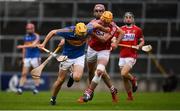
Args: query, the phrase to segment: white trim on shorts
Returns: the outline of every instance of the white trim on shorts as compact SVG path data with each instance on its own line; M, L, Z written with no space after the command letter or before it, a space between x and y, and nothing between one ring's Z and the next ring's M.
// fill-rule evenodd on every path
M24 64L23 63L24 67L31 67L31 65L34 69L35 68L39 66L41 62L40 63L41 59L37 57L38 58L24 58L23 62Z
M131 57L121 58L120 56L119 60L119 64L118 62L119 67L122 67L127 64L132 68L136 62L136 59Z
M62 62L60 62L59 67L59 69L66 70L70 69L72 65L79 65L83 67L84 69L85 61L85 55L83 55L74 59L67 59L66 61Z
M109 60L110 54L110 50L105 50L97 51L93 50L90 46L88 46L87 55L86 53L86 58L88 62L93 62L97 60L98 59L103 58L107 59L108 62Z

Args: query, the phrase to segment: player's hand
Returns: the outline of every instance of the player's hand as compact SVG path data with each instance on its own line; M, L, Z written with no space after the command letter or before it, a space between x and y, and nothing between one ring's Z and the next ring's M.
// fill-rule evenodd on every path
M111 47L113 51L114 50L116 49L118 45L115 43L111 43Z
M65 44L65 40L63 39L61 39L60 43L57 45L60 47L64 45Z
M41 49L45 47L45 45L43 44L38 44L37 47Z

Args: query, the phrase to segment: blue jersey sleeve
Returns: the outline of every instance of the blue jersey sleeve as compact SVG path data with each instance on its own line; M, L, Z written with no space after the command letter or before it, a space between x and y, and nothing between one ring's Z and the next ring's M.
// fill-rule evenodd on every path
M87 25L87 34L92 34L93 30L94 29L92 24L90 23L88 24Z
M64 30L64 32L58 32L56 33L57 35L62 37L65 38L66 38L68 34L73 32L75 28L75 26L71 26L63 28Z

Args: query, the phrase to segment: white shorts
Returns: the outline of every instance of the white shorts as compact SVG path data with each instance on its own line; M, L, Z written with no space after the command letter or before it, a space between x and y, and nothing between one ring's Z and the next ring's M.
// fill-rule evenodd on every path
M59 67L59 68L63 70L67 70L71 68L70 67L73 65L79 65L83 67L84 69L85 59L85 55L79 57L78 58L72 59L67 59L66 61L62 62L60 62Z
M86 57L88 62L93 62L101 58L107 59L108 62L109 60L110 54L110 50L106 50L98 51L93 50L89 45L88 48Z
M24 62L24 67L31 67L31 65L34 69L35 68L39 66L41 62L40 63L41 59L39 58L25 58L23 62Z
M117 64L121 67L122 67L127 64L132 68L135 63L136 63L136 59L134 58L129 57L125 58L119 58L119 64Z

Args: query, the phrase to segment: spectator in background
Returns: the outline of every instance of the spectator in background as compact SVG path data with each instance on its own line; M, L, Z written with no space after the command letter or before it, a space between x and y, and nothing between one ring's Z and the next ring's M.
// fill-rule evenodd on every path
M17 48L21 48L22 50L22 62L23 60L22 74L20 79L18 88L17 93L18 94L22 94L23 92L23 87L27 79L27 74L28 74L31 67L35 68L39 66L41 62L39 61L41 60L40 57L40 49L36 47L36 44L38 44L40 39L39 35L36 33L35 32L35 28L34 24L30 23L29 22L26 26L26 35L24 37L24 44L22 45L18 45ZM33 89L33 94L36 94L40 91L38 91L39 83L40 82L39 79L34 79L35 85L35 87Z

